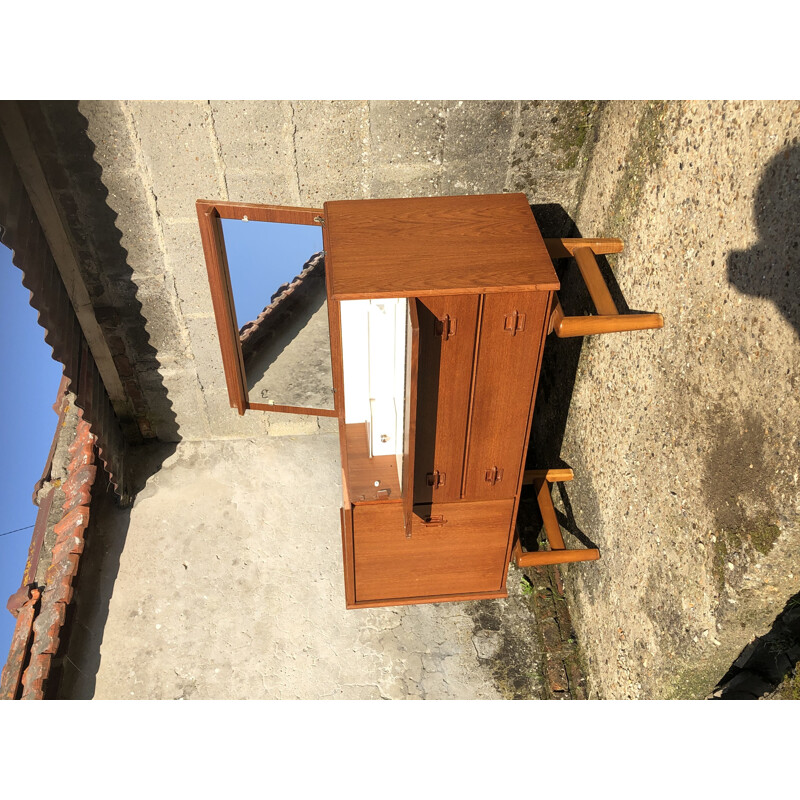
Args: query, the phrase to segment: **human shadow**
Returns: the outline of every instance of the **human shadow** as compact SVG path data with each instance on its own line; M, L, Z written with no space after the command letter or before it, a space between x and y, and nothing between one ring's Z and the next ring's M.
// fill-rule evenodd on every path
M759 240L747 250L732 251L727 258L727 274L729 282L740 291L748 295L771 300L796 332L800 332L800 146L790 146L774 156L766 165L754 198L754 214Z
M796 333L800 334L800 205L800 146L788 146L773 157L765 166L754 199L754 217L759 238L755 244L746 250L731 251L727 259L727 276L731 285L747 295L771 300ZM800 592L791 597L767 634L756 638L747 645L715 688L711 699L757 699L775 690L800 660Z
M778 615L769 632L762 637L757 637L746 646L717 685L710 699L757 699L775 690L800 661L800 592L788 599L783 611Z

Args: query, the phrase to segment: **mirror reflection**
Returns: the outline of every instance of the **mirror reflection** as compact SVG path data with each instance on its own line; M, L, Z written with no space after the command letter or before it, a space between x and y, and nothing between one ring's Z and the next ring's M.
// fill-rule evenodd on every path
M248 399L252 403L334 409L322 235L322 230L319 226L223 219L222 227L248 388Z
M407 301L404 297L379 299L342 301L340 305L342 346L346 444L348 453L349 488L355 500L394 499L402 494L403 458L406 449L406 378L408 358Z

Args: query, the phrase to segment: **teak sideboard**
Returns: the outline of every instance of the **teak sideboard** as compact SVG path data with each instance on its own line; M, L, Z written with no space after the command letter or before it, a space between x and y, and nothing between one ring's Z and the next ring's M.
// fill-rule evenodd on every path
M546 334L581 335L583 318L594 332L661 326L659 315L639 315L621 324L592 254L621 250L618 240L550 240L544 242L524 194L494 195L326 202L321 210L198 201L198 211L232 407L323 414L338 417L342 470L343 503L341 518L346 606L351 608L505 597L508 566L513 554L519 564L597 559L597 550L565 550L550 498L550 481L570 479L570 470L526 475L524 467ZM248 400L219 217L322 225L334 404L333 410L259 405ZM601 317L565 318L555 294L560 285L551 258L575 255ZM523 554L514 533L523 480L535 483L551 551Z

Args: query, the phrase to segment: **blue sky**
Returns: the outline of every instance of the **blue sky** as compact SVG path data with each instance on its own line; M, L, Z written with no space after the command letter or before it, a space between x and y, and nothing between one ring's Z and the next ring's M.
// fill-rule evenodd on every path
M31 499L34 486L41 475L59 419L52 410L62 372L62 366L53 360L51 348L44 342L44 331L37 322L38 314L29 304L30 292L21 285L22 272L11 263L11 251L0 244L0 324L2 332L2 346L0 350L0 373L3 379L3 390L0 394L0 440L3 456L2 479L0 483L0 664L5 664L16 619L5 608L7 600L20 586L33 528L3 535L8 531L34 524L37 510Z
M222 219L222 224L239 328L256 317L270 301L270 297L279 286L295 277L309 257L323 249L322 230L319 226L271 223Z

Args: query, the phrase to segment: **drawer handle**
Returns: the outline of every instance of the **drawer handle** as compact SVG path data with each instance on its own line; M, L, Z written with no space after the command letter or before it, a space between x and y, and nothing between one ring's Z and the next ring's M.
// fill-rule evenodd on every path
M485 481L489 484L494 485L498 482L502 481L504 472L503 469L498 469L496 466L491 469L485 471Z
M444 341L448 341L456 332L456 319L452 318L448 315L445 315L444 318L434 320L434 327L435 335L442 337Z
M427 485L436 488L440 488L446 484L446 474L437 470L427 474L426 479Z
M511 333L512 337L525 330L526 314L521 314L516 310L511 314L505 316L504 325L504 330Z

